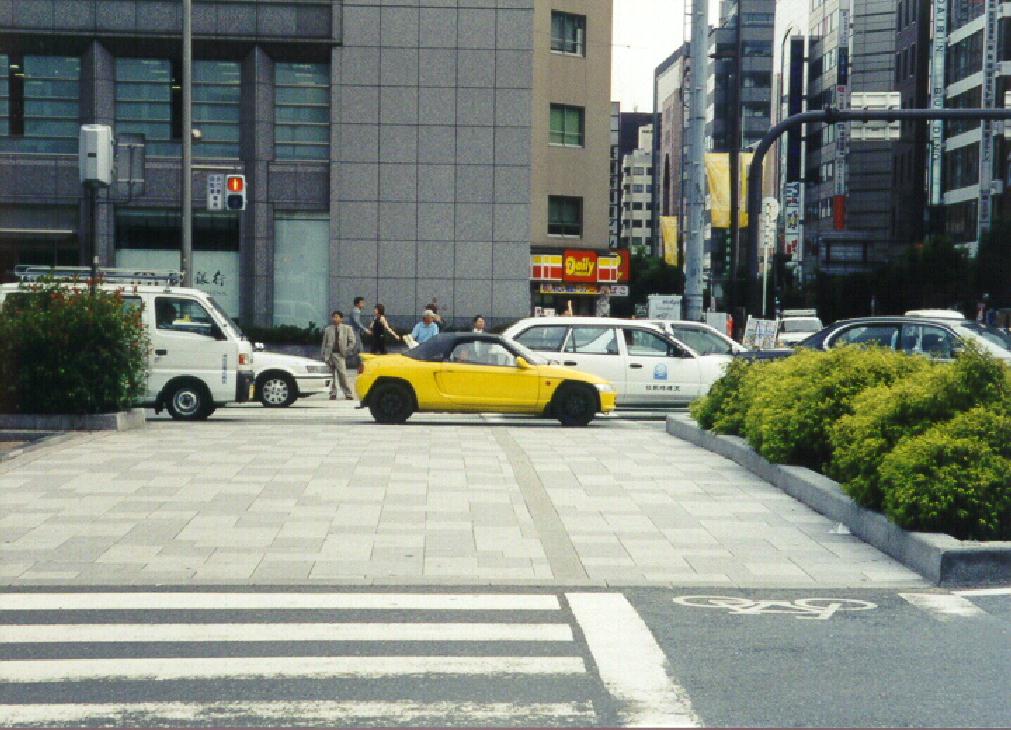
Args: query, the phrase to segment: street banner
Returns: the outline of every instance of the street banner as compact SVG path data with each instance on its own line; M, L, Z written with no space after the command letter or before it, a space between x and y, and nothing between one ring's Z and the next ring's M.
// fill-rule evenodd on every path
M794 261L800 261L802 257L801 236L801 182L785 182L784 187L784 204L783 208L784 222L784 253Z
M674 216L662 216L659 218L661 237L663 244L664 259L667 264L673 266L678 266L678 218Z
M730 184L729 153L706 153L705 161L711 208L711 225L715 228L730 228ZM748 171L754 153L749 153L739 153L739 212L738 228L748 226L747 199L747 189Z

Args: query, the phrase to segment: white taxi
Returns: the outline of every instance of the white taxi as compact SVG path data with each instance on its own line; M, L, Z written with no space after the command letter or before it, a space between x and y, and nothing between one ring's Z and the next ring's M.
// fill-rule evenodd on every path
M558 316L523 319L505 330L503 336L519 343L562 365L603 377L615 387L618 407L666 406L686 404L707 393L713 383L723 375L732 357L726 354L701 355L648 321L611 318Z

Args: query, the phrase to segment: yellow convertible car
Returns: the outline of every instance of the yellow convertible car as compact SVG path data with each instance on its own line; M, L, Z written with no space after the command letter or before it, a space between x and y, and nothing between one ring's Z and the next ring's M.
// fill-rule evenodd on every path
M615 408L616 391L607 381L597 376L551 365L543 358L523 346L495 335L469 332L440 334L401 354L374 356L365 354L355 386L363 407L368 407L376 422L388 424L404 423L415 411L444 412L493 412L542 415L557 418L564 426L586 426L598 412L610 412Z

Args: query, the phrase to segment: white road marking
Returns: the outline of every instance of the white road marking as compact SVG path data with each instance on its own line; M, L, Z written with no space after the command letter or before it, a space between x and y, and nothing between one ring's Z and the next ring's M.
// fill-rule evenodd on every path
M923 593L898 593L901 597L912 605L923 610L936 614L941 618L956 617L971 617L987 615L984 611L970 601L960 595Z
M621 593L567 593L566 597L585 637L603 683L623 707L618 710L619 725L635 727L699 727L699 721L693 711L686 691L668 676L666 657L633 607Z
M0 626L0 643L71 642L245 642L268 641L501 641L547 641L570 642L574 639L569 624L509 623L225 623L133 624L49 624Z
M957 591L953 591L954 594L960 596L990 596L1011 595L1011 587L1007 587L1003 588L995 588L973 589Z
M351 727L364 724L365 720L385 719L389 723L444 726L447 722L470 726L503 726L522 718L529 726L543 726L566 719L578 720L579 725L588 726L597 722L592 702L515 703L376 701L345 702L331 701L274 701L270 702L232 702L190 703L182 702L10 705L0 705L0 726L71 726L99 724L107 726L134 727L190 724L196 722L218 726L237 724L236 719L256 718L259 724L266 727L287 726L296 721L300 726Z
M171 680L307 678L372 678L426 674L465 674L469 675L516 674L540 675L549 674L583 674L586 670L582 657L436 656L331 656L327 657L268 657L58 659L0 661L0 682L25 683L97 680Z
M0 611L52 610L197 610L204 609L227 610L274 610L297 609L365 610L395 609L415 610L560 610L557 596L536 594L374 593L230 593L174 592L112 593L77 592L73 593L3 593L0 602Z

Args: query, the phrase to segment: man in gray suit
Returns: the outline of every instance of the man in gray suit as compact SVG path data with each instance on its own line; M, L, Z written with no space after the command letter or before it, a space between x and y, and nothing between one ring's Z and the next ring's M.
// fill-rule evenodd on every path
M330 391L330 400L337 400L337 381L347 400L353 400L354 397L349 384L345 358L353 352L356 343L356 339L353 329L348 325L343 323L343 313L336 310L332 312L332 323L324 329L321 354L323 361L330 367L332 375Z

